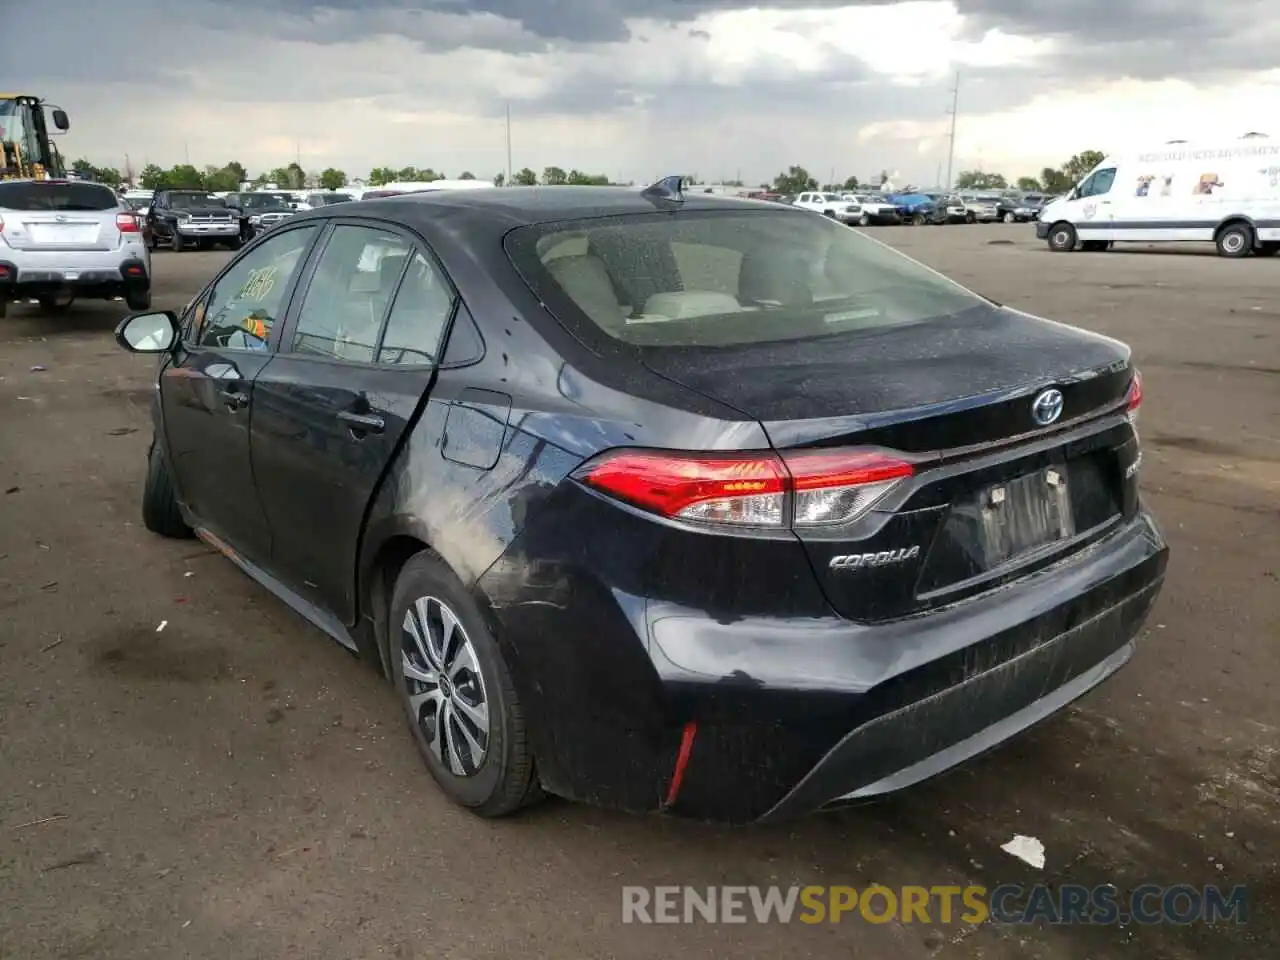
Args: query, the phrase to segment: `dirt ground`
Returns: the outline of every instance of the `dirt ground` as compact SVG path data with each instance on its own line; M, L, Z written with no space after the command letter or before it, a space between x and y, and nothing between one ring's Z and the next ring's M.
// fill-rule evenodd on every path
M768 829L733 829L615 814L552 801L506 822L482 822L445 802L418 761L389 690L367 669L198 542L167 543L145 533L139 519L152 362L120 352L110 336L123 304L78 304L63 318L12 307L0 335L0 958L546 957L551 958L1047 958L1274 958L1280 955L1280 332L1280 260L1229 261L1184 248L1054 256L1023 226L992 226L882 229L873 234L1004 303L1126 339L1145 375L1143 488L1174 550L1167 583L1134 662L1100 690L1013 744L949 776L875 805ZM1255 895L1249 924L1230 925L975 927L884 924L635 926L621 923L623 884L994 885L1039 882L1093 884L1250 884ZM157 254L157 306L183 305L228 255ZM1016 832L1042 839L1048 859L1042 872L999 850Z

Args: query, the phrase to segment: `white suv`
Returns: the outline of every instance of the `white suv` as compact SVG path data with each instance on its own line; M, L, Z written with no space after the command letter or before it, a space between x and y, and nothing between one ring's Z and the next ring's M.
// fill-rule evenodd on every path
M138 214L109 188L97 183L62 180L0 180L0 317L4 317L9 301L36 299L46 311L64 310L77 298L112 299L122 297L130 309L139 311L151 308L151 263Z
M793 203L794 206L815 211L847 224L857 223L861 215L861 205L844 199L840 194L811 191L800 194Z

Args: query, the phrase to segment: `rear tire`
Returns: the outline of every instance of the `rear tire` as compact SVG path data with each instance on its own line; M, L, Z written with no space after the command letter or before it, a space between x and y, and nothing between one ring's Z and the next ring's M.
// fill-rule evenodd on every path
M148 455L148 470L144 489L142 513L144 525L149 531L168 538L183 539L191 537L193 532L183 519L179 509L168 466L154 439Z
M1066 223L1056 223L1051 228L1048 234L1047 241L1050 250L1054 252L1070 252L1075 249L1077 241L1077 234L1075 228Z
M149 286L146 290L142 290L126 289L124 297L127 306L133 311L145 311L151 309L152 298Z
M510 815L540 797L524 712L504 658L469 592L441 558L425 550L408 560L397 578L389 613L389 656L393 682L416 746L434 780L451 800L485 818ZM453 618L454 656L450 665L437 672L438 650L443 624ZM483 752L477 764L461 729L479 743L478 733L484 733ZM418 678L441 674L452 679L448 684L436 684ZM477 704L483 704L486 730L480 731ZM415 633L404 627L412 609ZM460 760L451 760L450 743Z
M1227 258L1240 258L1247 257L1253 250L1255 236L1252 227L1245 223L1234 223L1226 226L1220 230L1215 238L1216 247L1220 256Z

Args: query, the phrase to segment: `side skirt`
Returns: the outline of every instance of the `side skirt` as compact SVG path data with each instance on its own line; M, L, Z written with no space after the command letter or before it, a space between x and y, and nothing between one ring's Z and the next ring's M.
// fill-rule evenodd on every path
M282 582L240 555L228 545L206 529L197 526L194 531L198 538L229 559L253 580L265 588L302 617L354 654L360 657L360 648L347 627L334 617L300 596Z

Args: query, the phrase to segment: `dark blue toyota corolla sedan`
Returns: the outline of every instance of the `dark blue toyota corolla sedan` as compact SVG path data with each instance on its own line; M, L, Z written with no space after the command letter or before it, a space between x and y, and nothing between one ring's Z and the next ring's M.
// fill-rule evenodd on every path
M116 332L125 349L160 354L143 519L159 535L202 537L317 626L376 665L393 684L428 769L448 796L485 817L510 813L545 792L596 804L740 822L785 817L872 797L913 784L990 748L1060 709L1124 665L1165 575L1168 548L1138 499L1140 380L1122 343L997 305L830 218L776 204L685 194L675 178L644 190L568 187L433 193L335 206L298 215L244 249L182 312L133 315Z

